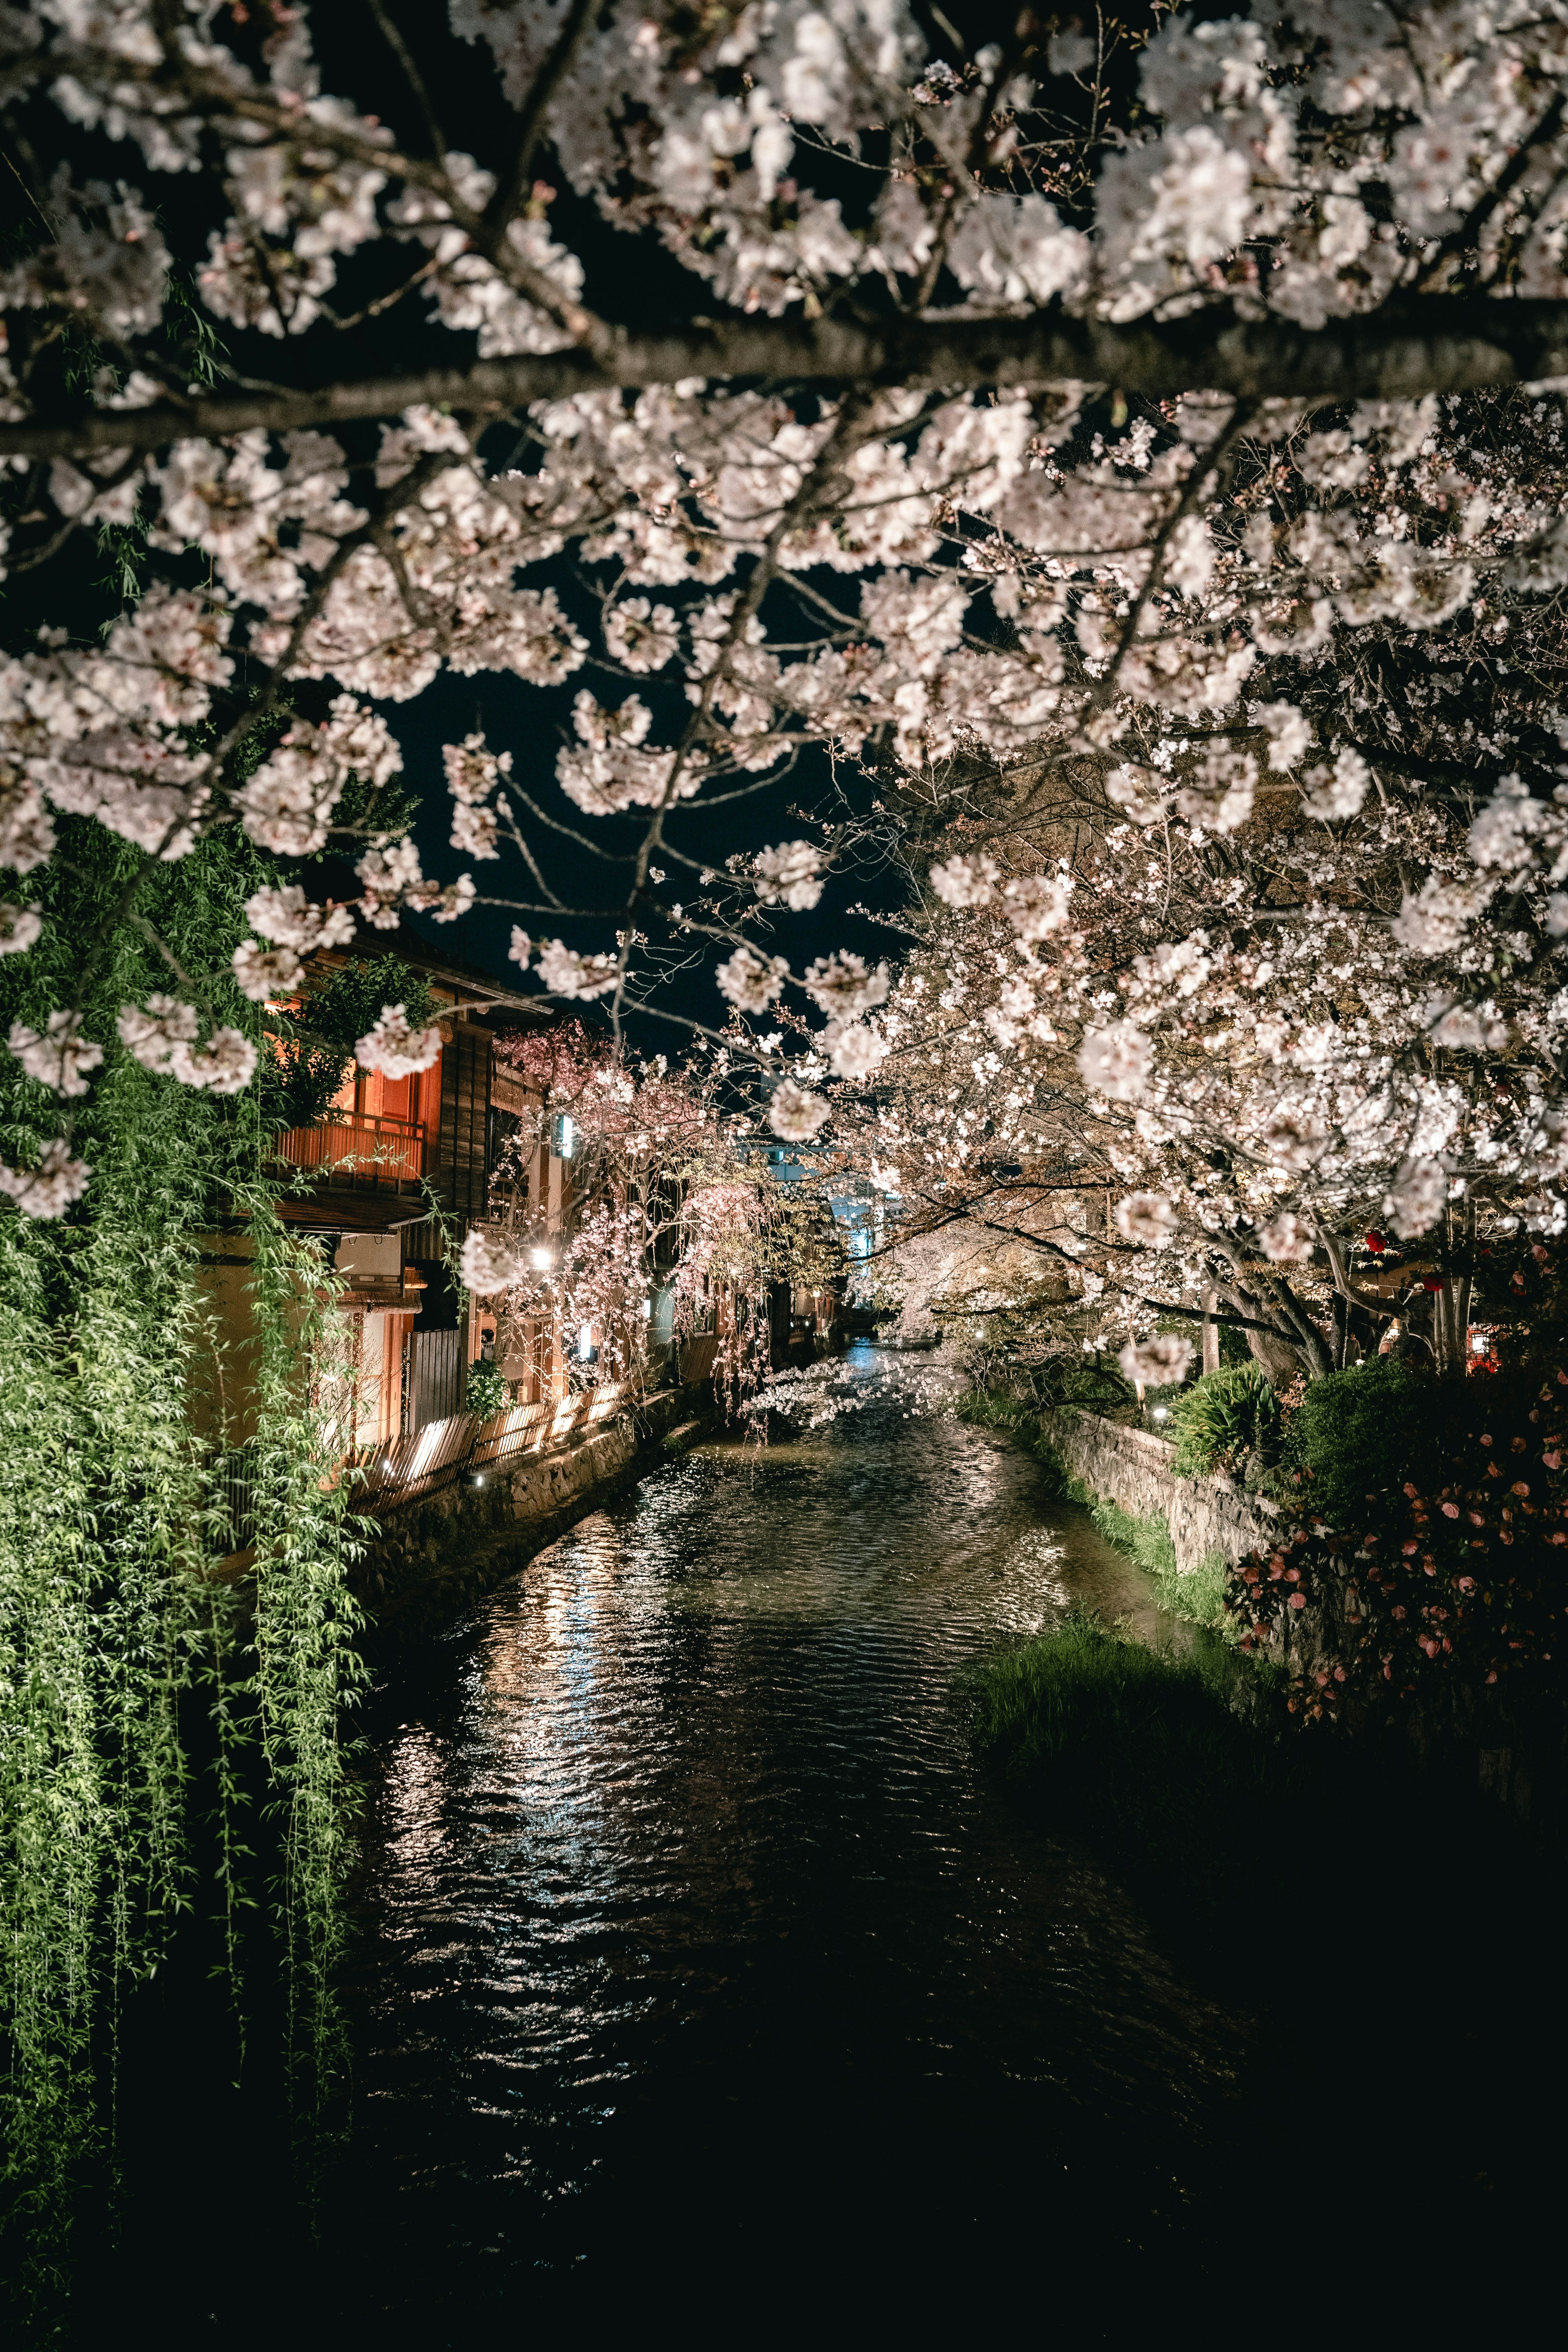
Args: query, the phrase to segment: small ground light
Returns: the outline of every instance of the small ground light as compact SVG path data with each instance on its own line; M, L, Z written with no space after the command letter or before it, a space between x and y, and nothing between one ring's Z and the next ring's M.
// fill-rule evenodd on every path
M1152 1411L1152 1417L1156 1420L1163 1420L1168 1417L1168 1409L1163 1407L1153 1407Z
M535 1269L542 1270L548 1268L551 1264L551 1254L548 1249L535 1248L531 1253L531 1263Z

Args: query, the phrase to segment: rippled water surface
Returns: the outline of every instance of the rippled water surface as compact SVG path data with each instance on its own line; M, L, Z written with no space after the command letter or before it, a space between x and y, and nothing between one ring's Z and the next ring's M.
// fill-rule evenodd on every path
M1169 1970L1124 1897L976 1767L966 1735L962 1671L1004 1640L1046 1627L1074 1601L1151 1623L1142 1580L1076 1510L1041 1504L1034 1462L1003 1439L886 1401L763 1452L737 1442L706 1444L574 1529L384 1693L363 1907L353 2176L376 2223L369 2299L380 2308L470 2309L535 2280L733 2264L751 2276L851 2275L894 2242L955 2274L1022 2227L1039 2252L1152 2258L1175 2232L1231 2076L1232 2028ZM850 1369L870 1381L885 1360L858 1349Z

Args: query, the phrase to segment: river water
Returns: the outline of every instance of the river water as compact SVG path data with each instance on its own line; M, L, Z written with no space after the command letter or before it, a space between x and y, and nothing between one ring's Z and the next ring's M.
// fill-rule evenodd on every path
M333 2233L356 2249L353 2294L360 2314L420 2315L434 2342L462 2341L465 2321L551 2290L590 2297L637 2282L770 2281L769 2295L871 2293L885 2275L981 2285L1003 2248L1071 2277L1110 2261L1121 2284L1201 2261L1236 2084L1238 2028L1171 1966L1125 1894L975 1763L966 1727L963 1670L1081 1604L1156 1631L1145 1580L1074 1508L1042 1502L1038 1469L1020 1446L882 1391L890 1360L858 1348L847 1373L877 1400L814 1432L704 1444L574 1528L379 1695L352 2018L357 2048L351 2206Z

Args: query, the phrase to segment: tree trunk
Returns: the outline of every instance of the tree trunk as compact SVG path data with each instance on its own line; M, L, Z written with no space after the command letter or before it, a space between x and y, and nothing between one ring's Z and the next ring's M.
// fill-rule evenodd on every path
M1276 1388L1286 1386L1303 1370L1303 1353L1282 1338L1249 1328L1245 1331L1249 1351Z

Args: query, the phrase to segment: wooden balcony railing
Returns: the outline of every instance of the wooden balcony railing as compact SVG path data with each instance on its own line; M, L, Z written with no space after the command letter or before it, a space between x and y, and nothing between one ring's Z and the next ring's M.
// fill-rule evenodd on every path
M332 1111L320 1126L286 1131L278 1137L273 1155L277 1160L301 1169L321 1170L330 1183L351 1184L356 1189L396 1188L416 1184L426 1172L426 1132L422 1123L401 1118Z

